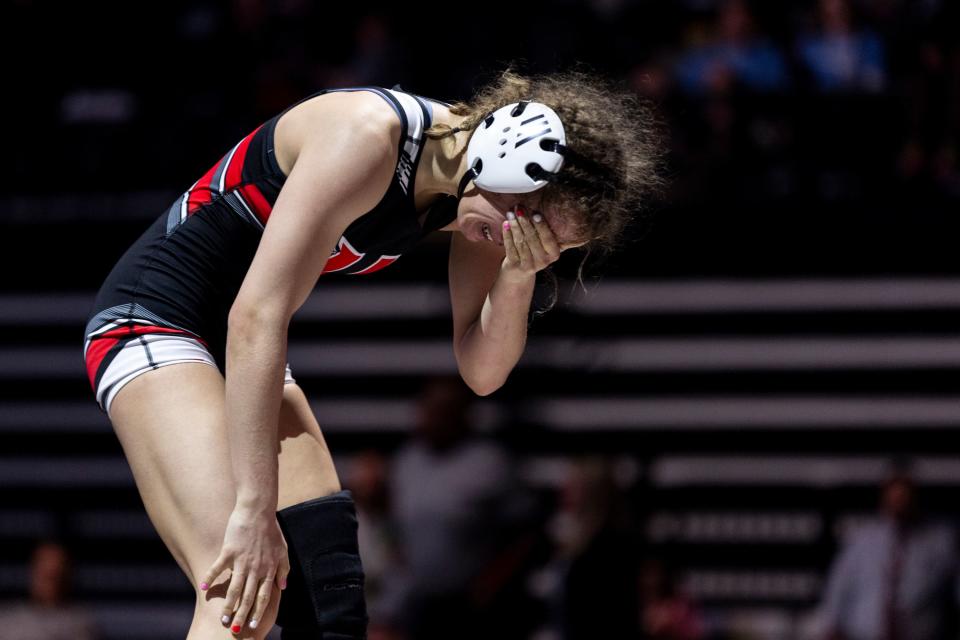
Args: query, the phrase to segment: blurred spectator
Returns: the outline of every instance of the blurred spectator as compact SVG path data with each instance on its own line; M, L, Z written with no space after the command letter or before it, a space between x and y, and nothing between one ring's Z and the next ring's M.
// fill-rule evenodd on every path
M819 27L814 31L797 38L797 55L804 69L808 73L813 84L818 90L826 92L844 91L851 92L879 92L886 86L886 69L884 59L884 46L878 34L868 28L854 28L850 6L846 0L820 0L818 5Z
M642 96L657 103L662 103L667 97L669 92L673 87L668 65L662 56L655 59L637 64L628 71L627 80L632 89Z
M785 89L787 82L786 68L782 55L775 45L759 33L753 16L745 0L726 0L721 4L714 31L704 43L694 47L682 55L677 62L675 71L679 85L686 92L692 94L727 93L736 86L757 92L767 92Z
M29 578L29 600L11 603L0 607L0 640L94 640L101 635L92 616L83 608L71 603L70 598L72 586L72 564L68 549L61 542L54 540L42 540L35 546L31 558Z
M880 518L852 534L830 569L822 609L827 639L832 640L943 640L956 637L956 626L958 571L955 534L952 528L924 517L918 508L914 481L905 470L897 470L888 477L882 489Z
M637 637L640 619L637 572L637 555L640 538L630 520L624 497L616 483L610 463L603 457L575 460L561 489L559 509L548 524L555 547L555 556L548 570L554 574L555 591L552 595L554 623L564 640Z
M528 522L530 505L516 478L512 459L497 443L473 433L469 415L473 395L458 376L430 379L420 396L415 437L397 452L390 478L391 502L399 529L401 550L405 565L377 616L392 619L414 639L458 637L462 638L523 637L524 621L493 610L499 592L515 585L532 546L520 527Z
M397 43L394 37L389 16L373 13L362 17L355 31L356 52L349 69L358 84L375 84L391 87L400 80L407 62L404 48Z
M393 34L392 22L388 16L377 13L370 13L360 17L353 33L352 53L344 63L335 65L319 65L313 81L318 88L373 85L391 87L407 78L406 68L408 63L405 50L396 40Z
M379 452L368 451L358 454L353 460L345 485L352 493L355 501L359 526L358 540L365 576L365 594L370 609L377 610L384 583L392 572L396 571L399 563L396 534L389 510L389 489L386 482L387 462Z
M928 2L910 6L914 9L901 18L911 26L895 42L899 45L896 50L900 73L898 92L902 97L907 125L904 142L899 159L899 169L903 177L909 179L924 175L947 187L956 187L958 180L957 153L957 136L960 131L960 45L956 37L960 15L960 6L954 2Z
M646 559L640 567L639 582L641 609L641 637L650 640L699 640L706 637L703 620L696 604L677 584L677 578L673 571L660 560L652 557Z

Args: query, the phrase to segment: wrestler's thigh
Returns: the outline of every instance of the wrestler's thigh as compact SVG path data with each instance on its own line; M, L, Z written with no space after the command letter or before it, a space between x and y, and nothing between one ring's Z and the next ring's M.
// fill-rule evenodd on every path
M224 413L225 393L223 377L217 369L205 363L179 363L165 366L138 376L120 389L111 406L110 418L130 465L146 510L157 531L195 588L198 598L190 638L218 637L221 630L224 638L235 637L219 621L224 601L226 573L206 592L197 590L197 581L209 568L219 555L226 524L234 506L235 498ZM255 635L246 628L240 637L263 637L274 624L280 591L274 588L270 605Z
M280 455L278 460L279 474L278 497L278 509L319 497L326 496L341 490L341 485L329 450L318 423L302 389L295 383L284 384L284 393L280 411L279 430Z

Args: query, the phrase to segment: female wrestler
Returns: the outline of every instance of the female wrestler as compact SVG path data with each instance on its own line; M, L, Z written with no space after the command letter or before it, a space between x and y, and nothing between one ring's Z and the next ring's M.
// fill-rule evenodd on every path
M321 91L285 109L242 139L166 210L124 254L101 286L85 331L84 357L96 400L109 417L128 460L151 521L198 593L189 639L222 637L226 627L244 637L263 638L276 621L286 638L364 638L367 618L352 496L342 488L318 423L286 363L288 324L322 273L369 274L391 264L428 232L452 231L448 268L453 315L453 348L462 378L480 396L499 389L522 354L536 273L556 261L563 250L585 244L602 249L613 247L636 204L657 181L657 152L649 112L630 95L578 71L526 79L507 70L467 103L446 104L394 88L362 87Z

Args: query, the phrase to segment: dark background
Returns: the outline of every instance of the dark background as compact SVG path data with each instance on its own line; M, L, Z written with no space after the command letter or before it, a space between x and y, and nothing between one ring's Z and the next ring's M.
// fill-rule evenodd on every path
M550 466L594 453L618 470L618 487L636 515L630 539L641 549L674 565L702 606L712 634L764 638L803 638L844 525L871 512L890 459L910 460L930 511L953 519L960 468L956 447L960 270L956 257L960 172L957 163L960 75L957 4L946 0L847 2L856 72L843 72L848 60L810 58L806 47L828 32L823 3L617 0L471 4L260 2L50 3L22 1L3 4L4 162L0 199L0 522L0 593L14 599L26 593L28 553L37 538L54 533L71 540L80 573L77 597L109 625L136 607L164 607L177 622L193 609L190 589L146 520L114 434L94 403L80 360L86 306L116 260L145 227L237 140L289 104L323 87L391 85L446 101L462 99L512 61L521 73L548 73L581 62L648 100L663 120L669 189L631 229L632 244L604 264L587 263L595 307L569 294L579 254L560 261L561 306L532 322L527 355L502 389L478 402L482 428L506 448L549 511L565 481ZM445 291L446 238L439 233L392 267L364 280L336 275L317 285L318 312L294 319L290 364L310 399L319 403L394 401L411 405L426 376L449 372L449 360L427 358L408 369L319 365L309 360L342 338L364 344L443 345L450 335L449 315L441 309L395 317L369 306L337 317L323 310L324 288L353 287L389 301L391 291ZM409 437L410 418L387 412L382 426L325 419L321 403L316 410L342 474L358 452L374 450L389 458ZM743 523L786 514L808 516L813 532L774 535L759 547ZM740 523L726 540L653 525L711 515ZM720 588L703 577L713 572L731 576ZM540 409L563 400L568 413ZM107 513L104 527L83 526Z

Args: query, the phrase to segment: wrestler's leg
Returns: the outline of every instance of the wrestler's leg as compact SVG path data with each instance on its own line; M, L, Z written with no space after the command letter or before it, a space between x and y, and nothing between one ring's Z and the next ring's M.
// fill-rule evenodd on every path
M321 637L342 640L366 638L367 616L364 598L364 575L358 547L358 522L352 495L341 488L320 429L305 396L296 384L286 384L281 415L280 509L277 516L287 542L291 569L276 621L283 629L282 640L313 640Z
M301 502L340 491L341 485L322 432L304 393L297 383L284 384L284 393L280 411L279 430L280 452L278 462L279 469L278 510Z
M197 588L197 581L215 560L219 554L227 521L233 509L235 497L224 417L224 379L216 368L204 363L176 363L140 374L119 390L110 407L110 419L132 470L147 513L162 539L194 587L196 595L195 612L187 639L194 640L236 637L220 621L224 599L226 572L206 593ZM264 638L274 623L278 603L275 593L258 630L244 629L239 636L245 638Z
M163 541L193 585L218 556L224 531L235 500L224 415L224 379L215 367L202 363L181 363L167 365L134 378L118 392L110 407L110 418L131 467L146 510ZM279 508L341 489L321 435L301 391L292 384L286 384L281 411L279 468ZM227 574L207 592L197 591L195 614L188 639L235 638L220 620L225 591L222 584ZM255 633L246 628L240 637L263 638L273 625L277 613L279 590L275 589L269 606Z

